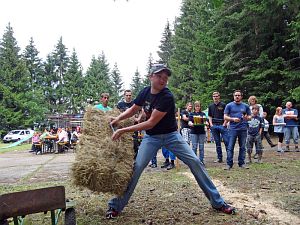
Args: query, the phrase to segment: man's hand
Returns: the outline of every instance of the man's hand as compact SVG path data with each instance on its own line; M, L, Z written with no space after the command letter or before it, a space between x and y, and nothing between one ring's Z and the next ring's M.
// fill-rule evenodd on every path
M114 141L120 138L123 133L124 133L126 132L121 129L119 129L115 131L112 136L112 140Z
M118 117L110 117L110 125L113 127L117 126L119 122L119 121Z

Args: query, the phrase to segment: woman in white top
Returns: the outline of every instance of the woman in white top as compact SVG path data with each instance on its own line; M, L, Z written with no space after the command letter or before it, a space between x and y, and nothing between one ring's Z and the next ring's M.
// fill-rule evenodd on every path
M276 110L275 114L273 118L274 133L275 132L277 134L278 138L278 148L277 152L283 152L282 145L283 140L284 136L284 125L285 127L284 117L282 113L282 107L277 107Z

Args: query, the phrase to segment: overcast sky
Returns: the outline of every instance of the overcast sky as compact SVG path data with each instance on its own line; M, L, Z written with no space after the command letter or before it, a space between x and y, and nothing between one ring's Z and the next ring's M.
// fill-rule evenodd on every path
M146 74L145 70L150 52L156 60L158 48L167 21L173 24L175 18L180 15L181 0L128 0L84 0L1 0L0 21L0 31L1 39L9 21L14 31L14 35L22 52L32 36L36 46L40 53L40 57L44 60L47 54L53 51L60 37L63 36L63 42L68 49L70 55L74 47L85 71L90 62L93 55L98 56L103 51L112 69L115 62L117 62L122 78L125 83L125 87L129 87L132 76L138 67L141 74Z

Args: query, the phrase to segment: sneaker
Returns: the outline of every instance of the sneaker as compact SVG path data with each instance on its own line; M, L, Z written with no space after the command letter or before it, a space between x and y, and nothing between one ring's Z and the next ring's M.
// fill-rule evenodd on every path
M152 168L156 168L157 166L157 164L151 164L150 167Z
M216 210L222 212L226 214L230 214L234 215L236 212L236 211L235 207L231 206L226 203L224 203L222 207L218 208L213 208Z
M253 158L256 159L258 158L258 154L256 152L255 155L254 154Z
M222 159L218 159L213 162L215 163L223 163L223 160Z
M246 164L243 164L238 166L242 169L249 169L248 165L247 167Z
M167 168L169 166L170 162L165 161L161 167L162 168Z
M227 166L223 169L226 170L231 170L232 168L232 166L226 165Z
M171 170L171 169L175 168L175 164L174 163L170 163L167 167L167 170Z
M106 213L106 218L109 219L113 219L117 217L118 215L120 213L111 207L110 206Z

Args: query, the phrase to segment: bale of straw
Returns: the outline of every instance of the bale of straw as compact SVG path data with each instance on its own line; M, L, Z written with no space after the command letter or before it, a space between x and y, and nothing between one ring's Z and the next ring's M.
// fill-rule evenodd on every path
M77 147L75 161L71 168L73 180L75 185L87 188L98 193L112 193L119 196L124 193L133 173L134 153L131 133L127 133L123 134L119 141L111 141L112 130L109 124L109 118L112 116L116 116L120 113L116 110L107 112L103 112L90 106L85 113L84 118L82 134L79 139L79 142ZM133 119L128 119L121 122L118 126L118 128L133 125Z

